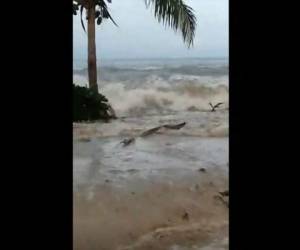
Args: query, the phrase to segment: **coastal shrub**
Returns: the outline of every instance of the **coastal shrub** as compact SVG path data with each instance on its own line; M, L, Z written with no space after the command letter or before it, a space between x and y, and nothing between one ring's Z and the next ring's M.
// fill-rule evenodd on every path
M113 118L110 113L110 106L107 99L104 95L100 94L93 90L86 87L77 86L73 84L73 122L80 121L85 121L104 120L106 121Z

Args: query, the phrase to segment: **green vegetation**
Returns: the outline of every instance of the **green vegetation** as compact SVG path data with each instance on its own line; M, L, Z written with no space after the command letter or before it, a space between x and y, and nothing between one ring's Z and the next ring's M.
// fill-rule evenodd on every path
M115 118L111 113L111 108L106 97L104 95L100 94L93 90L85 87L77 86L73 84L73 122L83 121L87 121L102 120L107 121L110 119Z

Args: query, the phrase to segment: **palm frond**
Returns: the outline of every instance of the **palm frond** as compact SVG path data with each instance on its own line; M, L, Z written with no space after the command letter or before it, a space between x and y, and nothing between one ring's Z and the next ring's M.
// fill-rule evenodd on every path
M77 11L80 7L80 13L81 23L82 27L86 34L86 31L83 19L82 20L82 15L83 9L89 10L87 9L92 6L89 4L92 4L96 8L95 19L97 19L97 24L99 25L101 24L103 19L109 19L118 27L117 23L114 20L108 10L108 8L106 2L103 0L95 0L91 1L87 0L73 0L73 14L76 15L77 15ZM109 3L112 3L112 1L110 0L105 0Z
M82 18L82 14L84 7L82 4L80 7L80 12L81 24L85 33L86 33L86 31L83 19Z
M189 47L193 44L195 33L196 25L197 21L192 8L185 4L183 0L144 0L147 7L154 6L154 15L158 20L159 22L163 22L164 25L169 26L175 31L180 30L184 41Z
M114 24L114 25L118 27L117 23L114 20L110 14L108 10L107 4L106 4L104 0L97 0L95 4L99 6L102 18L106 19L110 19ZM109 1L107 2L111 3L111 1Z

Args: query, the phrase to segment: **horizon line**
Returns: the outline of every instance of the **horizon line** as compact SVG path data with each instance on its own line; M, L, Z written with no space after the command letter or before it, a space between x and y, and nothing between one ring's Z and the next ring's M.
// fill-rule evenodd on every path
M107 58L104 57L100 59L97 59L97 61L104 60L139 60L148 59L152 60L159 59L229 59L229 56L210 56L212 57L206 56L208 57L127 57L123 57L117 58L119 57ZM73 58L73 60L86 60L88 59L82 58Z

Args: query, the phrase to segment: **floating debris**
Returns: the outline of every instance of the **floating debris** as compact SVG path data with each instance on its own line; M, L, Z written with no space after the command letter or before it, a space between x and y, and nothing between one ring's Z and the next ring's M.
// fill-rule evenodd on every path
M164 126L159 126L148 130L144 132L139 136L144 137L145 137L152 134L156 132Z
M152 128L152 129L147 130L140 135L140 137L145 137L153 134L162 128L177 130L178 130L185 126L186 124L186 122L182 122L184 123L174 124L176 125L168 124L164 125ZM127 138L121 141L121 145L122 143L124 147L129 145L135 141L135 138L133 137L129 138Z
M132 143L135 142L135 138L131 137L133 138L128 138L123 140L122 142L121 140L121 145L122 143L124 147L127 146Z
M222 192L219 192L219 194L221 194L223 196L229 196L229 192L230 191L226 190Z
M168 129L173 129L178 130L185 126L186 124L186 122L181 123L176 125L171 125L168 124L166 125L161 126Z
M189 215L185 210L185 212L182 217L183 220L189 220Z
M215 195L214 198L222 202L224 206L225 205L228 209L229 207L229 202L224 196L220 195Z
M216 108L217 108L224 103L220 102L214 105L211 104L213 103L209 103L209 105L210 105L212 109L211 108L211 112L214 112Z

